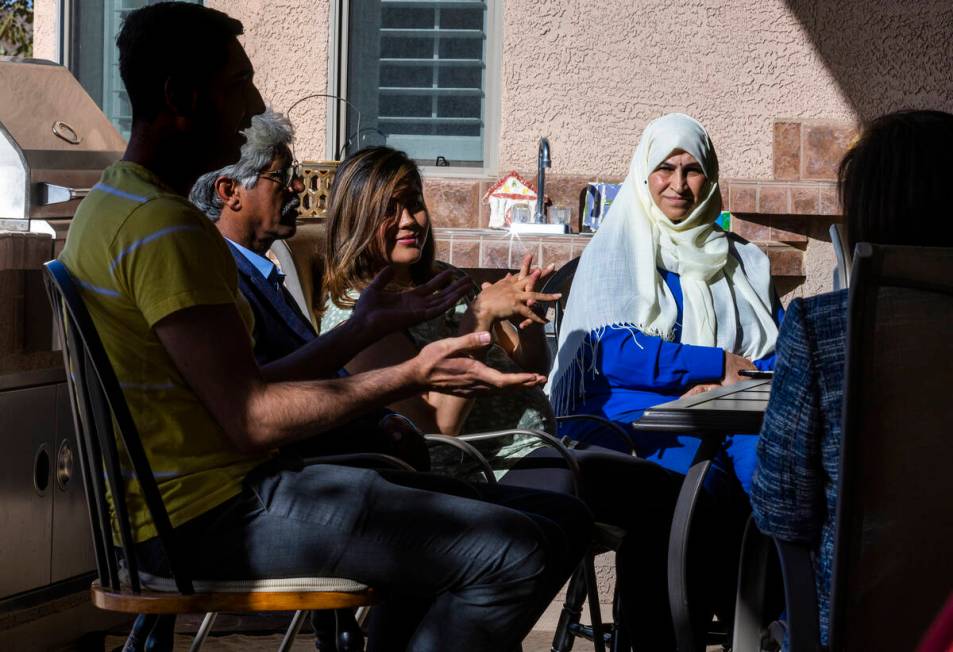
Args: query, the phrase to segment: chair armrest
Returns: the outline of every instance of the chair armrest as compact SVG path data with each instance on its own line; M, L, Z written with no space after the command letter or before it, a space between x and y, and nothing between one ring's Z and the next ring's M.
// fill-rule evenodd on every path
M305 458L304 463L308 465L315 464L327 464L372 469L386 469L416 471L413 466L396 457L380 453L355 453L353 454L330 455Z
M446 445L457 449L463 452L467 456L475 460L480 467L481 471L489 484L496 484L497 482L495 475L492 468L484 456L474 447L461 439L462 438L438 434L423 435L427 443L435 443L439 445Z
M489 440L506 436L519 435L525 435L534 437L540 440L546 445L556 450L566 463L567 467L572 472L572 481L573 495L579 496L579 483L580 469L578 463L564 443L557 438L543 431L527 429L506 429L508 430L495 431L462 435L456 438L465 442Z
M805 544L789 542L774 538L782 571L788 624L788 652L817 652L821 650L818 611L815 582L815 573L812 561L810 548Z
M557 423L566 421L579 420L587 420L594 421L605 427L607 431L613 433L616 437L633 456L637 456L633 441L625 429L618 424L603 417L587 414L576 414L572 415L556 416Z

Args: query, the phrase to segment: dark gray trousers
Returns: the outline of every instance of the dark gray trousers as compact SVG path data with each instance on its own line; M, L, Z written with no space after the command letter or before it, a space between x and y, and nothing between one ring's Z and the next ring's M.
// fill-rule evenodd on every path
M312 576L342 576L374 586L384 597L378 620L402 625L389 631L385 625L372 630L371 645L378 650L506 650L519 644L579 561L591 536L591 515L583 504L571 496L523 488L469 484L429 474L371 470L325 465L302 465L284 457L250 472L240 496L177 529L193 566L193 576L205 579ZM138 549L145 566L161 573L162 563L156 544L147 542Z

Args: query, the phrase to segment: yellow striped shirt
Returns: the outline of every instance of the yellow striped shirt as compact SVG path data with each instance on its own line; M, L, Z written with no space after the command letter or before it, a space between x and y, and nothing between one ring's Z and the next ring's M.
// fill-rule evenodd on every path
M247 472L268 457L239 453L181 375L152 329L157 322L176 311L198 305L236 304L250 334L254 316L238 289L236 265L222 237L212 223L187 200L166 187L151 172L136 164L122 161L109 167L75 214L61 258L75 278L122 387L174 527L196 517L236 495ZM128 485L130 514L137 542L156 535L137 482Z

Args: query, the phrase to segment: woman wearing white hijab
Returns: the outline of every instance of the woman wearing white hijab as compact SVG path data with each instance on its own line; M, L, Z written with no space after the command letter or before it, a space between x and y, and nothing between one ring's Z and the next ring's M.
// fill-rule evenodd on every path
M646 127L632 159L629 173L606 218L581 257L560 331L559 349L548 387L557 414L591 413L628 425L637 419L646 408L712 385L737 382L741 368L772 368L774 347L782 312L771 283L769 261L757 247L721 229L715 222L722 209L717 158L707 132L696 120L678 113L661 116ZM640 456L684 474L700 442L693 437L653 436L632 432ZM717 492L738 478L747 492L754 466L755 436L733 437L710 477L709 488ZM601 438L584 423L569 422L560 434L611 447L611 440Z
M557 414L591 413L608 418L627 428L646 408L710 386L737 382L741 368L773 368L776 330L783 313L771 283L769 261L758 248L722 230L715 222L721 211L717 158L707 132L697 121L683 114L668 114L648 124L637 147L627 177L604 222L581 256L560 330L559 348L547 388ZM730 621L738 547L749 508L742 489L749 492L756 458L756 436L731 436L706 477L707 496L693 523L693 539L704 544L693 548L692 558L702 557L691 589L697 628L702 633L713 612ZM700 442L697 438L631 432L639 456L680 474L686 473ZM582 420L563 423L559 433L579 442L614 448L616 443ZM642 554L639 560L625 562L642 570L653 565L653 555ZM659 496L627 496L636 505L659 501Z

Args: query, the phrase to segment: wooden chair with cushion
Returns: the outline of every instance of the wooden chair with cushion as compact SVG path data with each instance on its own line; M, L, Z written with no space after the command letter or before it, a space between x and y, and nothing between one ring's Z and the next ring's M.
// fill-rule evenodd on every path
M98 576L91 588L92 602L101 609L132 614L145 614L154 624L155 616L165 614L203 613L207 615L191 647L197 651L208 634L217 612L298 611L280 649L289 649L302 619L303 611L358 607L376 602L373 588L345 578L304 577L206 582L185 572L187 551L179 546L141 442L119 384L97 332L66 266L55 260L46 264L46 285L61 334L71 403L76 427L78 452L93 534ZM172 572L171 577L161 578L148 575L139 568L126 501L126 478L129 471L139 484ZM112 516L107 497L115 504L115 523L111 523Z

